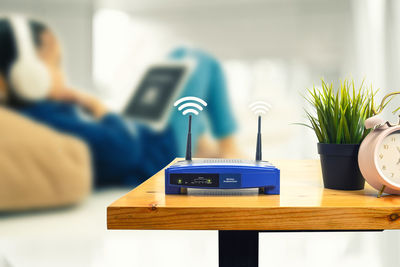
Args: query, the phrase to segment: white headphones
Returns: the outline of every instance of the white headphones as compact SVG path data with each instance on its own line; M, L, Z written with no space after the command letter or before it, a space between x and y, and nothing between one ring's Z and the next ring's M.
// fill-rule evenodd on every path
M17 57L15 61L11 66L8 78L13 90L22 100L33 101L44 99L49 93L51 81L48 70L42 61L38 58L32 35L32 33L29 27L28 21L23 16L13 16L8 18L14 34L14 37L17 49Z

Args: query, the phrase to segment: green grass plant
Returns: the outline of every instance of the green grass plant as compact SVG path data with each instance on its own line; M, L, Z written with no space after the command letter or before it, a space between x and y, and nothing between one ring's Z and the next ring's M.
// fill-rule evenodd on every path
M315 133L320 143L337 144L360 144L365 137L370 132L364 128L364 120L373 116L374 98L377 92L372 90L372 86L368 88L363 81L359 87L356 87L354 80L345 80L340 82L340 88L334 89L333 83L327 84L322 78L322 87L320 88L307 89L307 94L303 97L312 105L312 111L305 111L310 124L301 124L312 129Z

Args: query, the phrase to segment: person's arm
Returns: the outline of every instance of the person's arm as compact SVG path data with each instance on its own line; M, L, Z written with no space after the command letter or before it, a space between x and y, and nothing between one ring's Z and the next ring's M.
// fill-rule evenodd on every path
M49 97L51 99L56 101L67 102L72 102L80 106L88 111L92 114L94 118L99 119L108 113L107 107L99 100L95 97L91 95L74 89L68 88L58 88L51 91Z

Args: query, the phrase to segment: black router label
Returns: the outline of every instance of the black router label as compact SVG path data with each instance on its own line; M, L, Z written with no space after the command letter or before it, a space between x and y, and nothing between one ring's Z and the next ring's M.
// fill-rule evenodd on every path
M206 187L219 187L219 176L218 174L200 173L185 173L179 174L173 173L175 174L170 174L170 184L175 185L189 186Z

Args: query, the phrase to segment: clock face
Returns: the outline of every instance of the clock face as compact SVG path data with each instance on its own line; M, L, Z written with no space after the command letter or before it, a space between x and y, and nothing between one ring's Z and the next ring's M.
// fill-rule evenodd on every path
M376 156L376 161L381 174L383 174L387 181L397 184L400 184L400 132L395 132L385 137L381 143L378 148L378 153Z

